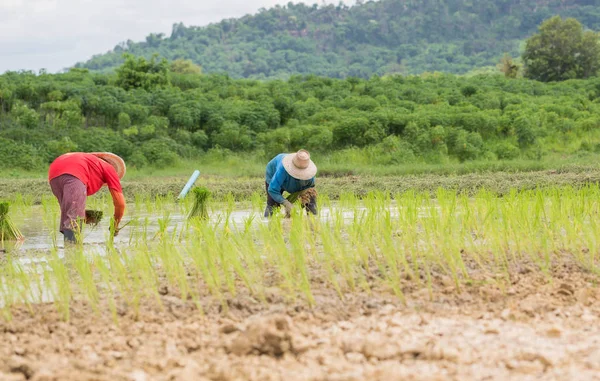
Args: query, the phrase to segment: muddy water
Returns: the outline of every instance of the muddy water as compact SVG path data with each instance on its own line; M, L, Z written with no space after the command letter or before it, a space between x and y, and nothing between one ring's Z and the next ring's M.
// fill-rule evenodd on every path
M43 213L40 207L36 206L26 213L12 219L26 238L22 242L14 243L5 243L5 249L14 250L22 254L33 252L47 251L56 245L59 249L63 249L63 237L58 231L58 214L53 218L39 218ZM163 213L155 213L143 211L134 211L128 214L123 223L127 224L114 240L115 245L123 247L129 244L132 235L141 230L142 225L147 226L147 233L151 236L159 230L159 220L168 218L168 232L182 229L187 217L179 211L171 209ZM85 226L83 233L85 247L98 248L107 242L109 235L109 219L105 218L96 226ZM243 210L230 213L230 222L235 225L243 226L244 222L249 218L254 218L254 221L260 221L263 217L249 210ZM211 221L215 223L225 218L225 213L220 211L212 214Z
M12 219L26 238L21 242L3 244L6 250L18 252L22 260L26 262L27 253L35 253L48 252L51 248L57 247L61 253L64 247L62 234L58 232L59 215L57 211L45 214L40 205L18 211ZM185 225L186 215L183 211L170 204L163 212L151 212L134 209L128 212L123 224L127 224L114 239L115 246L123 248L129 244L135 234L140 232L143 226L147 227L147 236L152 236L160 229L159 220L168 219L168 225L167 232L180 231ZM109 218L105 218L96 226L86 226L83 233L84 239L84 247L101 251L109 236ZM235 227L243 227L250 218L253 224L268 222L262 213L248 209L231 211L228 218L231 225ZM324 221L332 219L334 214L339 215L345 220L352 220L356 212L363 212L367 208L359 207L354 210L347 210L332 208L322 208L319 213L319 217ZM223 210L213 210L210 214L211 223L222 223L227 217L227 213ZM105 210L105 216L109 215Z

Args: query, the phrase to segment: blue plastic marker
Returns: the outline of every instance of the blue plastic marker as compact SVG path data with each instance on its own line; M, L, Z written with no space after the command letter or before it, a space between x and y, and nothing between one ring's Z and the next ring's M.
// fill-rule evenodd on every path
M178 199L181 199L186 196L189 191L197 179L200 175L200 171L196 169L192 175L178 197Z

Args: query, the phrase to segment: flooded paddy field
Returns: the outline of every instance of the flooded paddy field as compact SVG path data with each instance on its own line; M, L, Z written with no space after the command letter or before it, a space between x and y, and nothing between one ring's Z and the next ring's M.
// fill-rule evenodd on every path
M564 188L510 193L501 197L484 190L471 197L440 189L434 196L413 191L392 196L373 192L360 200L350 193L333 202L321 196L319 217L314 218L297 211L288 220L277 214L271 221L262 217L263 199L257 196L244 202L228 201L210 204L208 220L189 220L190 199L177 204L166 198L131 200L124 222L132 221L113 240L107 225L111 210L108 198L90 198L88 208L104 211L105 219L97 227L85 226L83 245L65 249L58 228L58 207L51 198L36 206L26 201L12 203L11 218L27 238L16 244L4 243L1 266L0 380L268 380L597 379L600 373L598 272L600 192L592 186L580 189Z

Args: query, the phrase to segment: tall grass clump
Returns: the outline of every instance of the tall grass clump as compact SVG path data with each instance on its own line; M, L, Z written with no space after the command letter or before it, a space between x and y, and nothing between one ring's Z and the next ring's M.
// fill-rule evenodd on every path
M190 219L195 218L199 218L204 220L208 218L208 213L207 204L211 194L207 188L203 187L196 187L192 190L193 200L193 205L188 217Z
M18 240L23 239L23 236L18 228L13 224L8 215L9 209L9 203L5 202L0 202L0 241L11 240Z

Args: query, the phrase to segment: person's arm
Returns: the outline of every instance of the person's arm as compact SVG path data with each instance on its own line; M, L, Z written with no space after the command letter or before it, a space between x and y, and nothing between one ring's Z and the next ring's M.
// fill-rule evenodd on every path
M269 185L268 192L274 201L279 204L283 204L285 200L281 193L282 187L283 182L287 173L283 167L284 166L280 166L273 176Z
M126 206L126 202L123 193L113 189L109 189L113 200L114 208L115 229L117 230L125 211Z
M114 211L115 229L118 233L118 227L124 214L126 206L125 198L124 197L120 180L115 170L111 165L105 166L104 180L107 185L113 199Z

